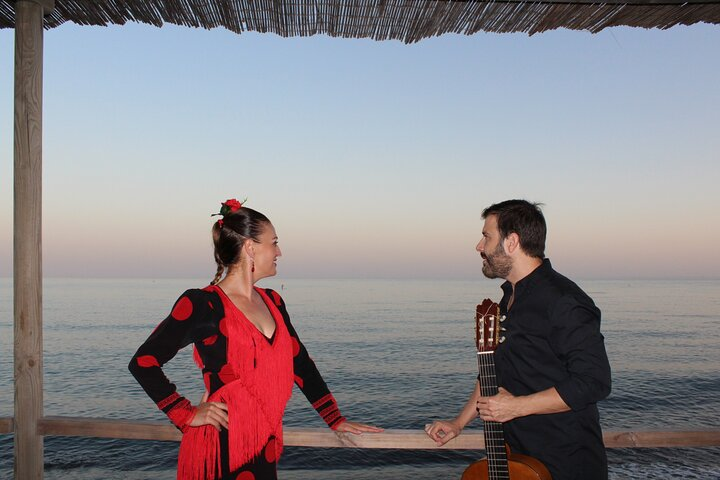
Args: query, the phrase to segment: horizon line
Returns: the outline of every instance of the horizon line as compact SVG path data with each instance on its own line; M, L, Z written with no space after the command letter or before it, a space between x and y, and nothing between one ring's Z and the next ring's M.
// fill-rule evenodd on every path
M257 281L272 279L285 280L373 280L396 281L496 281L503 283L503 279L490 279L483 277L449 277L445 276L431 277L411 277L371 276L354 276L339 275L335 276L283 276L266 277ZM570 277L566 275L570 280L577 281L697 281L720 281L720 277L704 276L619 276L615 277L605 276L591 276L587 277L579 276ZM160 281L167 280L188 280L197 281L206 276L145 276L141 275L135 276L120 275L116 276L87 276L65 275L50 275L41 277L44 279L61 280L152 280ZM0 280L13 280L14 276L0 276Z

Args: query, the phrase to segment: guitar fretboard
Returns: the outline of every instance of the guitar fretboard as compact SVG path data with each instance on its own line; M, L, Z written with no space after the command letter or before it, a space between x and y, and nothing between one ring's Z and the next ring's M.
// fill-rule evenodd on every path
M489 421L483 421L484 431L484 435L488 465L488 476L490 480L496 480L509 479L509 474L506 450L502 423ZM498 393L497 382L493 350L484 352L478 352L478 365L480 385L480 391L482 396L492 396Z

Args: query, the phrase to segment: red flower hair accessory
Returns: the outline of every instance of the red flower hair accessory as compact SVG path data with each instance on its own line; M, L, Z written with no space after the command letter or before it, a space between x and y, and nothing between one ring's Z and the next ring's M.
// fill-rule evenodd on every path
M233 198L221 203L221 208L219 213L213 214L210 216L215 216L219 215L223 217L227 215L235 212L239 210L247 200L247 197L241 202ZM217 221L221 228L223 225L223 218Z

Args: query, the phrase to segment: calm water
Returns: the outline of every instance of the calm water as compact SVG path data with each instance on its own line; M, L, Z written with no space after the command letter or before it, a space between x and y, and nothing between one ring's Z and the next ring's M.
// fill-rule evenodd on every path
M499 298L498 283L491 281L285 280L283 293L296 327L348 418L392 428L421 429L429 420L457 414L472 389L476 368L472 334L474 305L486 297ZM600 405L604 429L671 429L720 428L720 281L588 281L579 282L603 310L603 330L613 371L613 394ZM44 286L45 415L164 420L125 368L133 352L168 311L176 297L186 288L205 285L202 280L109 280L47 279ZM458 478L466 465L482 452L471 452L320 449L290 447L281 460L281 479L414 479ZM45 439L45 477L49 479L174 479L177 443L50 437ZM611 479L720 479L720 448L609 450ZM12 286L8 279L0 279L0 416L12 416ZM187 348L166 367L167 374L190 399L200 399L203 386ZM325 426L297 389L286 414L286 426ZM12 436L0 436L0 478L12 477ZM262 284L280 290L280 279Z

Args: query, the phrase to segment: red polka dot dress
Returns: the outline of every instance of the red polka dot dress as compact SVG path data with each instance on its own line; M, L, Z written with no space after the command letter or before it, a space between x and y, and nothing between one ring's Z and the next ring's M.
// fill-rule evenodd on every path
M336 402L293 327L282 298L273 290L256 288L277 324L272 338L265 337L229 299L218 286L209 286L203 289L188 290L177 300L169 316L160 323L130 361L129 370L153 401L183 433L178 460L178 479L213 479L268 480L277 478L276 465L283 448L282 417L294 383L299 387L312 405L330 427L335 428L344 421ZM212 426L189 427L196 410L163 373L162 366L174 357L178 351L190 344L194 345L195 360L201 370L209 400L228 404L229 427L219 432Z

